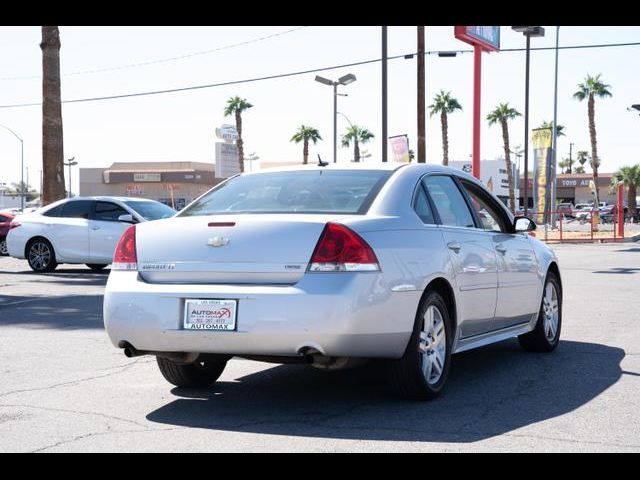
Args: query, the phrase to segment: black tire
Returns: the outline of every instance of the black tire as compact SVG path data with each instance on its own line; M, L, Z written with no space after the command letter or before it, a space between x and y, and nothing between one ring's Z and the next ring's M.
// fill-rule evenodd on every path
M6 238L4 238L0 240L0 256L6 256L10 255L8 253L6 241Z
M215 383L226 367L227 361L200 360L190 364L180 364L163 357L156 357L159 368L165 379L170 383L178 387L203 388L209 387Z
M107 265L108 264L86 264L86 266L90 268L92 271L97 272L98 272L104 269Z
M29 242L26 249L26 256L30 267L34 272L41 273L51 272L55 270L57 266L56 258L54 249L50 242L43 238L36 238Z
M414 329L403 357L397 360L391 361L389 366L391 383L402 398L413 400L429 400L437 397L441 392L447 379L450 367L453 332L450 316L447 306L443 299L438 293L431 291L426 294L419 307L414 324ZM422 353L427 346L421 339L421 335L425 321L425 315L431 307L435 307L441 316L443 329L438 331L444 333L444 353L439 349L436 353L436 348ZM425 355L436 357L443 360L443 365L441 369L439 378L435 381L427 381L426 373L423 369L423 363Z
M553 272L548 272L545 282L545 286L543 290L543 296L539 313L535 328L530 332L519 336L518 339L520 344L525 350L533 352L551 352L558 346L561 331L562 321L562 292L558 278ZM555 327L555 332L551 330L549 324L552 318L547 319L547 312L550 311L546 301L547 296L546 294L549 286L555 290L557 302L557 323Z

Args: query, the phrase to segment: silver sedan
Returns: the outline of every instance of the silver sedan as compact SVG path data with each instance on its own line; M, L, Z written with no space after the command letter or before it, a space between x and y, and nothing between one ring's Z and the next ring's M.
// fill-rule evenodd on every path
M112 342L128 356L155 355L162 375L177 386L208 387L216 381L232 356L280 363L303 362L325 370L344 368L369 359L386 359L390 380L404 398L431 399L441 392L449 374L451 355L516 336L527 351L550 352L558 345L561 326L562 286L557 258L552 250L529 234L536 227L527 217L514 218L505 206L472 177L459 171L430 164L381 164L312 166L247 173L230 178L199 198L173 218L131 226L121 238L114 257L104 299L104 324Z

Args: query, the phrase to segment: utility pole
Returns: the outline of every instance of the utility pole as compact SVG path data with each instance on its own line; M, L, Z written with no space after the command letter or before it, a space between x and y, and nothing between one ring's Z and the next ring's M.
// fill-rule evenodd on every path
M570 147L569 164L569 172L567 172L573 174L572 169L572 148L574 144L575 143L570 143Z
M418 135L417 158L417 163L426 163L425 126L425 115L426 111L425 92L425 26L418 26L417 29L417 125Z
M387 120L388 110L387 91L388 87L387 82L387 65L388 61L387 59L388 55L387 50L387 26L382 26L382 162L387 162L388 158L387 140L388 134L387 127L388 125Z

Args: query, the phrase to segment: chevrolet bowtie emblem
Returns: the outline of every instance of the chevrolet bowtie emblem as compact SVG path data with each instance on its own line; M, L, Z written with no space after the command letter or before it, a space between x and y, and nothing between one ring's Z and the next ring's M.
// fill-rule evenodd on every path
M229 244L230 239L228 237L220 236L214 236L216 237L209 238L207 242L207 246L218 247L225 246Z

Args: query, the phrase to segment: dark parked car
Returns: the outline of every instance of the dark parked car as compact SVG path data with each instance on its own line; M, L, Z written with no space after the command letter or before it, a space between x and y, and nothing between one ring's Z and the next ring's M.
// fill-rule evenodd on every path
M2 212L0 215L0 256L7 256L8 252L6 242L6 237L10 228L10 224L14 217L13 215L8 213Z

